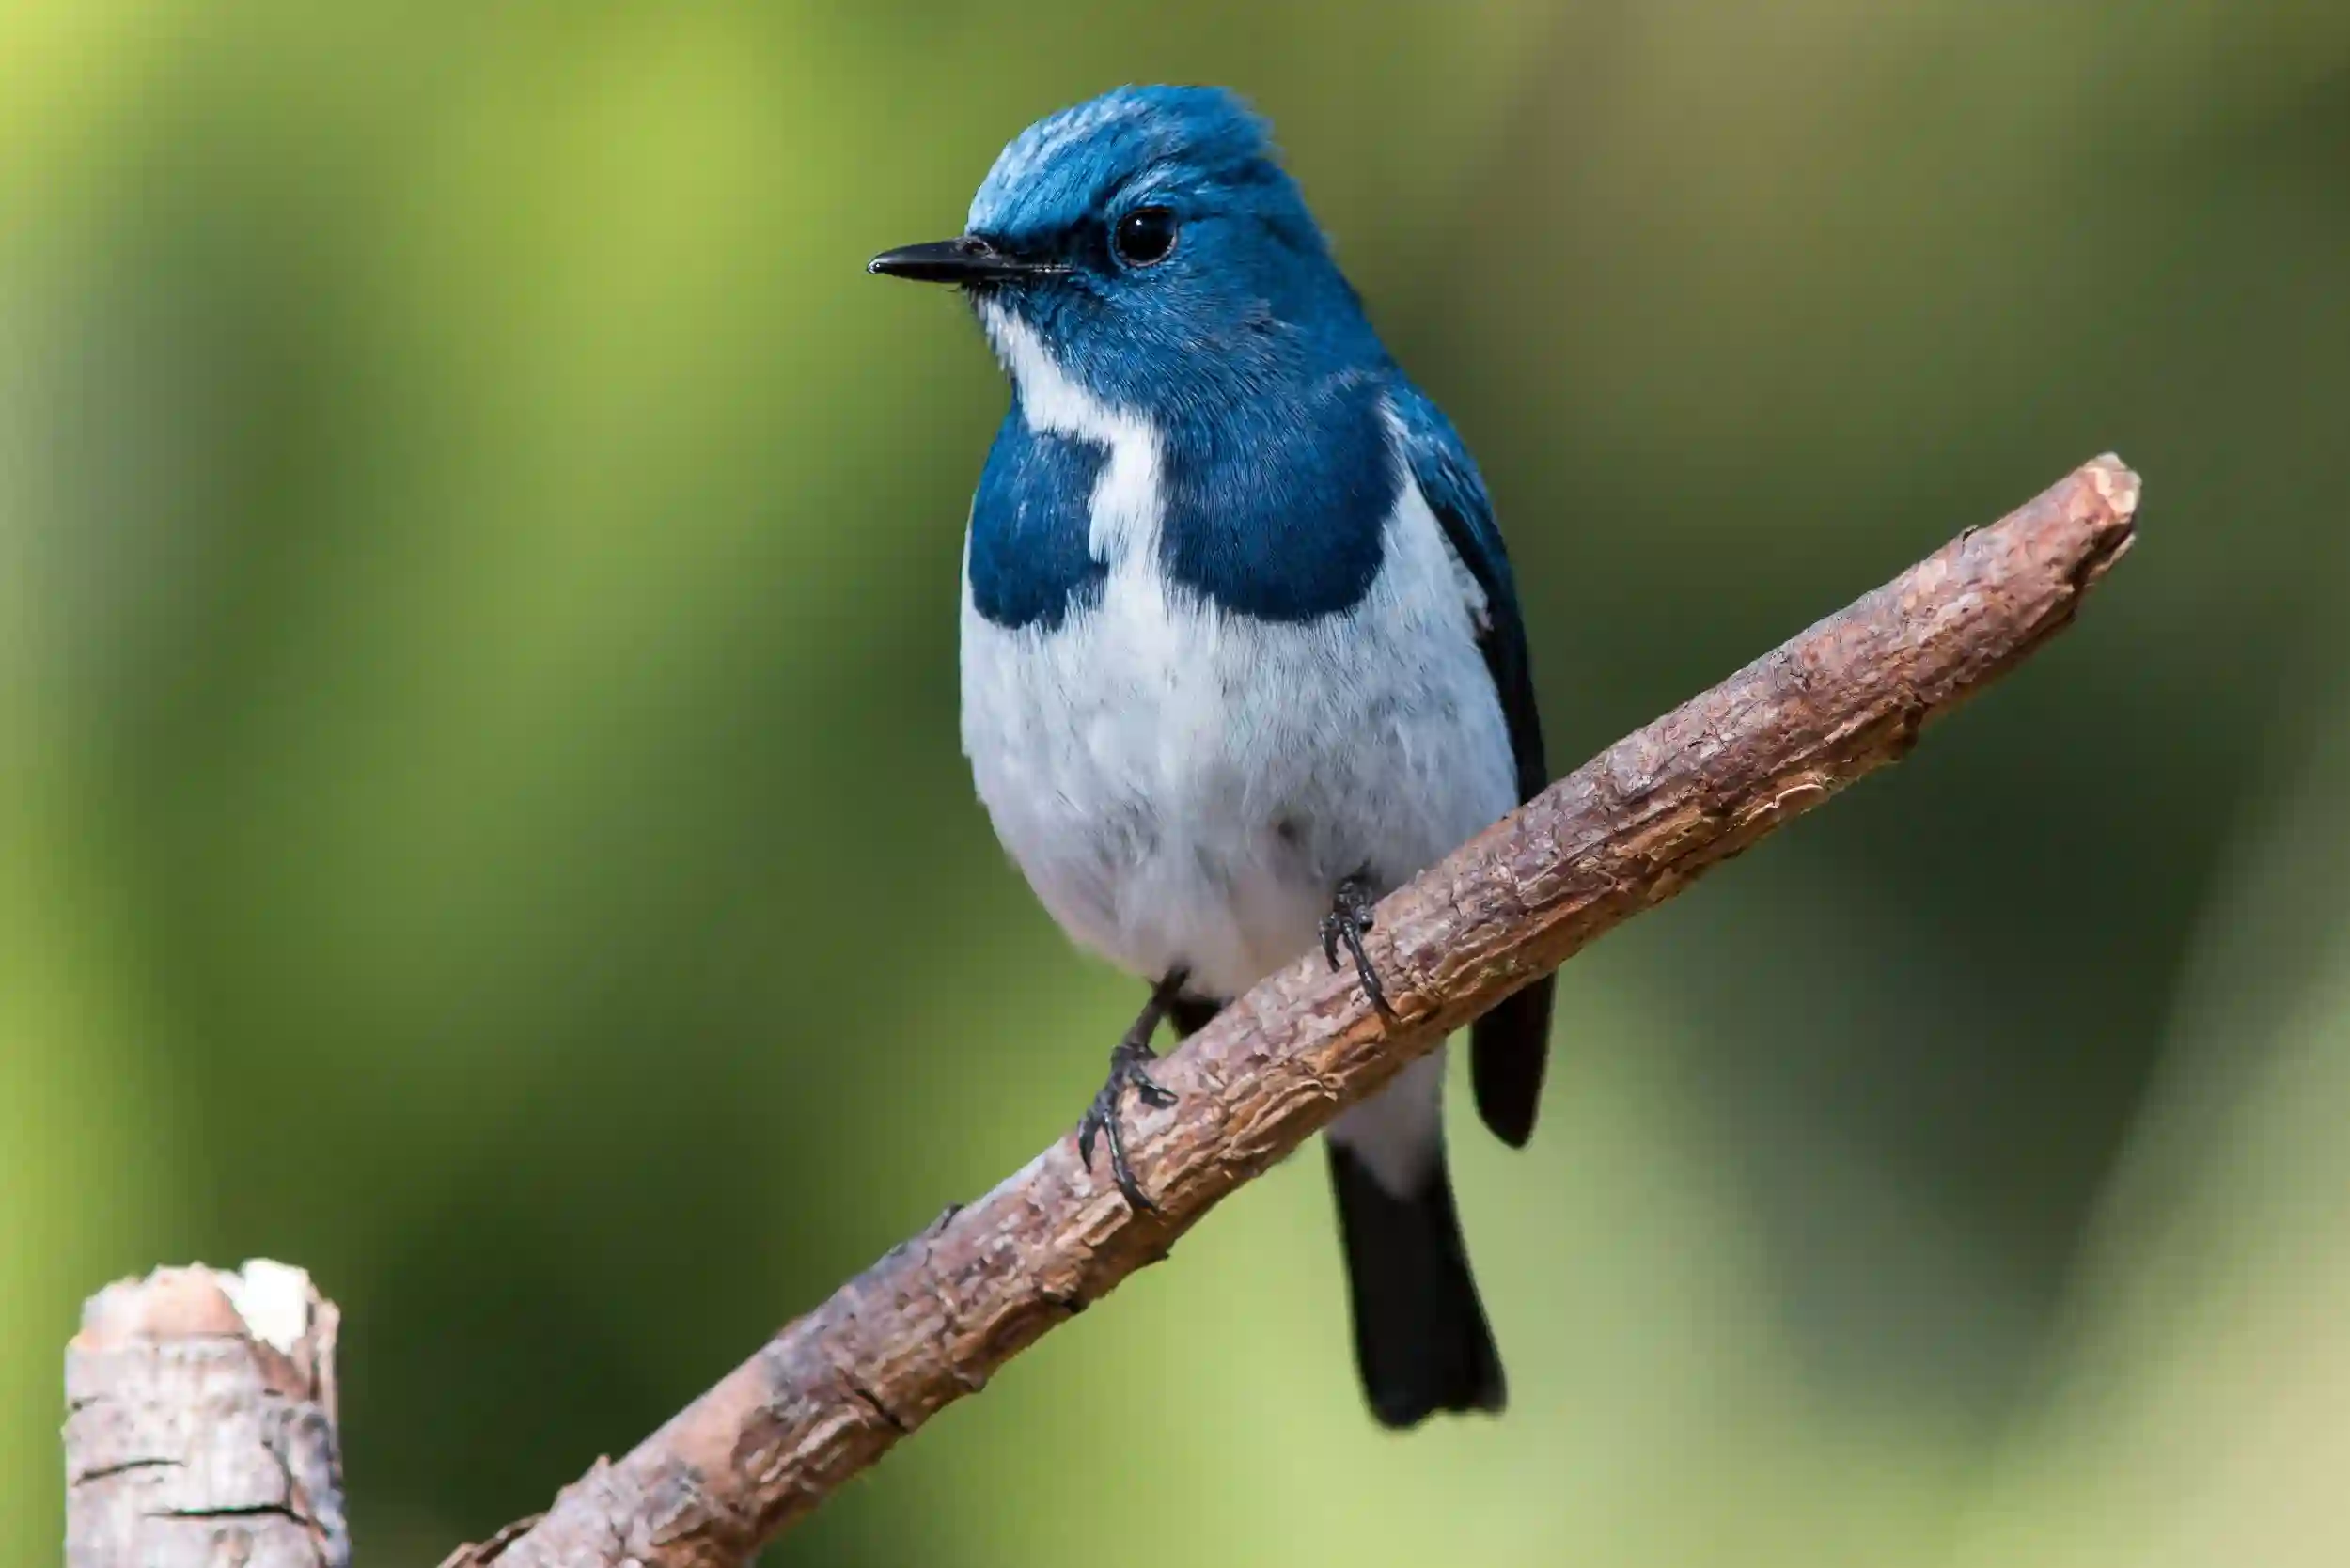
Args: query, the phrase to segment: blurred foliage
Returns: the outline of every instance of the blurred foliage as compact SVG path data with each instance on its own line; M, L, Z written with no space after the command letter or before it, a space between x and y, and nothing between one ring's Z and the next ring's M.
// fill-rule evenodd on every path
M1898 769L1570 967L1543 1136L1522 1156L1462 1137L1463 1202L1513 1382L1510 1418L1387 1439L1358 1408L1320 1160L1292 1161L771 1552L789 1563L2332 1564L2350 1542L2350 8L2269 0L2063 5L1235 3L1118 12L1075 4L432 5L11 0L0 31L0 1560L54 1556L58 1350L87 1291L161 1260L295 1259L344 1303L347 1444L356 1527L370 1561L431 1561L630 1442L840 1278L1071 1124L1136 993L1068 951L993 845L955 746L953 646L959 525L1004 390L953 302L861 274L874 249L950 232L997 146L1035 115L1130 78L1229 81L1262 104L1394 346L1478 447L1518 558L1556 758L1565 766L2099 450L2117 447L2149 477L2143 544L2073 635Z

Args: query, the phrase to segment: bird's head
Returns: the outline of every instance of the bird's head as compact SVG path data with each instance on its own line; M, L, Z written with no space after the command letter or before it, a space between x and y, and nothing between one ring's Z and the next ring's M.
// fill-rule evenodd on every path
M999 355L1018 380L1025 357L1040 351L1092 394L1130 405L1152 405L1210 389L1269 390L1290 370L1350 362L1379 353L1355 294L1340 274L1293 180L1280 167L1263 124L1235 95L1211 87L1123 87L1034 123L1004 149L975 196L961 237L886 252L869 264L875 274L959 285L975 303Z

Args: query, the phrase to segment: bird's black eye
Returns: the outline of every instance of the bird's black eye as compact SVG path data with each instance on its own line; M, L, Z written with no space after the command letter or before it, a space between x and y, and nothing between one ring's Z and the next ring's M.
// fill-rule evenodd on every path
M1164 206L1146 206L1131 212L1119 220L1114 230L1114 247L1120 259L1131 265L1147 266L1162 260L1174 249L1178 227L1174 213Z

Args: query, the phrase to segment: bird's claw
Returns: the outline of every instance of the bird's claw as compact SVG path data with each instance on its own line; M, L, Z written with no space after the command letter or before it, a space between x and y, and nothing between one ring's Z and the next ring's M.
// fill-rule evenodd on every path
M1112 1049L1108 1077L1078 1125L1078 1152L1087 1169L1092 1169L1095 1143L1105 1136L1113 1178L1130 1206L1140 1212L1157 1212L1157 1205L1146 1195L1128 1162L1119 1105L1124 1090L1132 1086L1138 1100L1148 1107L1163 1109L1175 1105L1177 1097L1149 1075L1148 1065L1158 1058L1146 1041L1130 1035Z
M1375 902L1367 884L1359 877L1351 877L1341 881L1334 891L1332 908L1321 920L1320 930L1323 950L1333 973L1340 967L1339 950L1342 944L1350 956L1364 992L1381 1016L1391 1021L1396 1017L1361 939L1373 926Z

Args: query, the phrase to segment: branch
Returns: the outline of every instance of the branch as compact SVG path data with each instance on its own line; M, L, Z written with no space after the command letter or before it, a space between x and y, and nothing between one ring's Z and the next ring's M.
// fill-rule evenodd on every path
M253 1261L240 1273L172 1268L110 1286L85 1305L83 1327L67 1351L67 1562L70 1568L193 1568L235 1561L261 1568L349 1568L336 1424L335 1356L338 1314L298 1268Z
M777 1337L617 1464L601 1461L532 1528L448 1560L512 1568L732 1568L951 1402L977 1390L1011 1356L1154 1260L1217 1202L1500 998L1861 776L1905 755L1924 727L2007 671L2070 622L2085 592L2130 546L2140 481L2116 459L2100 458L1991 528L1968 532L1898 578L1605 752L1380 905L1371 953L1400 1018L1384 1027L1349 973L1308 959L1267 980L1166 1061L1156 1074L1180 1099L1171 1111L1133 1110L1135 1164L1163 1212L1131 1213L1106 1177L1087 1172L1065 1136L993 1191L900 1246Z

